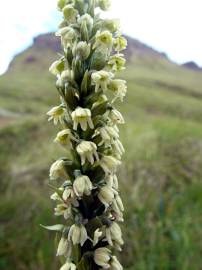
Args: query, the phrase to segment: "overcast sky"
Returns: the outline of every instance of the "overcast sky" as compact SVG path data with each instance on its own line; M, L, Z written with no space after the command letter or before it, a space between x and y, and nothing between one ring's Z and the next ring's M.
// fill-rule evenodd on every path
M128 34L148 44L161 51L166 52L171 59L180 63L187 61L193 60L202 66L202 37L201 33L202 19L202 0L112 0L112 6L109 15L121 19L123 31ZM1 32L0 39L0 73L4 72L14 55L32 44L33 37L41 33L55 30L59 18L59 14L56 10L56 0L36 0L32 1L26 0L11 0L0 2L0 28Z

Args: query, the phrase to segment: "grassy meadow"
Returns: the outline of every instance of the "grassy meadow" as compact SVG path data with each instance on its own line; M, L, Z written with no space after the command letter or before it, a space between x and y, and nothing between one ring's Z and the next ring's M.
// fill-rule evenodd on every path
M125 222L123 226L125 245L120 257L126 270L200 270L202 266L202 132L202 73L179 67L160 55L156 56L148 53L136 54L134 50L134 54L130 59L127 70L121 75L128 81L128 94L126 100L120 106L127 123L121 130L121 137L126 149L123 164L119 171L121 186L121 191L125 206ZM49 48L39 50L33 46L15 58L8 72L0 78L0 260L0 269L14 270L52 270L59 269L58 261L55 257L54 235L42 229L39 224L51 225L59 222L60 218L53 217L53 205L49 198L51 191L48 186L48 175L49 165L60 156L64 156L64 150L52 142L58 130L47 122L45 113L52 106L56 105L58 101L57 93L54 87L54 78L48 74L47 69L52 60L57 57ZM32 61L27 61L32 55Z

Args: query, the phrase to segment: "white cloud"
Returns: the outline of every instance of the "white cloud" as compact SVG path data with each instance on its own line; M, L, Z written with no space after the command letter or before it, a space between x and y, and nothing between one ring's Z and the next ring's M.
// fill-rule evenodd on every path
M202 8L202 0L123 0L112 0L112 11L108 14L122 19L123 31L158 49L167 53L174 61L182 62L190 60L194 60L202 65L202 56L201 52L202 44L202 38L200 34L202 22L201 12ZM33 37L41 33L54 30L57 24L56 0L36 0L31 2L26 0L1 1L0 6L0 23L1 27L0 48L0 73L3 72L14 55L26 47L31 44Z
M56 18L56 2L53 0L36 0L31 2L26 0L19 0L17 1L14 0L10 1L4 1L0 3L0 24L2 28L1 30L0 49L0 73L4 72L13 56L15 54L19 52L23 49L29 46L32 41L33 37L41 33L49 31L55 27L50 23L52 22L56 24L55 16Z
M196 61L202 65L202 55L201 51L202 45L202 37L200 33L201 32L202 18L201 14L202 6L202 0L131 0L126 0L122 1L118 0L112 0L113 3L111 15L120 17L122 21L123 29L125 32L158 49L167 53L174 61L181 62L192 60Z

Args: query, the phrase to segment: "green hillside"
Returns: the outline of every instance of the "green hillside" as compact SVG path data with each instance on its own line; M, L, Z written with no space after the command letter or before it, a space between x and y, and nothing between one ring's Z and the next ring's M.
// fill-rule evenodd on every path
M202 260L201 254L202 250L202 148L202 72L196 71L179 66L171 62L163 55L135 40L129 38L129 47L127 52L128 68L122 75L128 82L128 95L124 104L120 104L120 108L124 115L127 125L121 129L121 136L126 149L125 161L119 172L121 184L121 191L126 208L125 217L124 236L126 244L121 255L122 262L127 270L201 270ZM53 206L49 199L51 192L48 187L48 171L50 163L63 154L63 150L58 148L52 141L56 133L55 128L46 120L46 111L52 106L56 105L58 100L57 92L54 87L54 79L47 71L52 61L57 58L56 52L59 48L58 42L50 34L37 37L32 47L15 57L7 73L0 78L0 188L1 195L0 212L0 269L14 270L56 270L58 262L54 253L53 235L39 227L40 223L48 225L58 221L53 215Z

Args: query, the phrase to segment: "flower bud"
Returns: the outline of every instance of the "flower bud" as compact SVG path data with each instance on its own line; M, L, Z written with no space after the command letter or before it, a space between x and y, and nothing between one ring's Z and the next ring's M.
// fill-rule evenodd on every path
M104 20L103 25L103 27L107 29L108 30L113 33L117 32L120 28L120 20L116 19L111 20L107 19L108 20Z
M85 23L89 31L90 30L91 30L93 26L93 19L89 14L85 14L83 15L78 19L78 23L81 25Z
M110 264L109 264L111 257L111 252L108 248L102 247L104 248L99 248L95 250L94 255L94 260L97 265L103 267L101 268L106 269L110 268Z
M57 76L59 74L63 71L65 67L64 61L65 60L61 59L57 61L56 61L50 66L49 70L52 74Z
M59 178L66 178L68 176L65 170L64 165L64 161L62 160L57 160L57 161L53 163L50 169L50 178L51 180L55 180Z
M89 161L92 166L95 161L95 158L98 162L99 158L97 152L97 147L95 143L88 141L83 141L77 146L76 150L77 152L80 156L81 160L81 164L84 165L87 159Z
M77 19L78 12L74 7L72 4L69 4L65 6L62 11L63 11L64 18L70 23L75 23L76 21L76 17Z
M80 244L82 245L80 246L83 246L88 237L87 234L86 228L82 225L77 225L75 224L71 226L68 234L68 238L69 242L71 239L73 243L73 245Z
M99 239L102 235L102 230L101 232L99 228L95 230L97 231L94 232L93 245L94 246L96 246L99 240Z
M93 186L88 176L82 175L80 176L78 176L75 180L73 184L74 191L75 193L78 197L82 197L84 194L88 196L91 194L91 190L93 189Z
M107 207L111 204L114 198L114 190L110 187L106 185L107 186L102 187L99 192L98 195L99 200Z
M78 56L81 60L86 60L89 56L90 55L91 45L86 42L82 41L80 41L73 49L73 54L74 56Z
M56 31L56 36L60 36L63 44L63 46L65 49L71 46L72 46L73 43L77 36L77 34L73 28L69 26L68 26L61 28L57 33Z
M64 255L66 256L71 254L72 249L71 244L68 240L67 238L62 237L59 243L56 256L64 256Z
M92 130L94 127L91 117L91 111L88 109L83 108L79 107L77 107L75 111L73 111L71 115L73 122L73 129L76 130L77 130L78 126L79 123L80 125L82 130L85 131L87 130L87 126L89 126Z
M123 270L123 268L119 261L117 260L116 256L112 256L112 259L110 265L110 270Z
M109 0L97 0L97 5L104 11L108 10L109 9L111 5L111 1Z
M58 9L61 10L63 9L66 4L67 0L58 0L57 5Z

